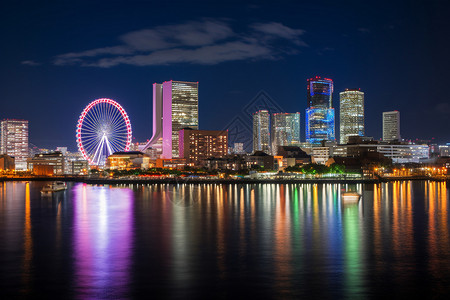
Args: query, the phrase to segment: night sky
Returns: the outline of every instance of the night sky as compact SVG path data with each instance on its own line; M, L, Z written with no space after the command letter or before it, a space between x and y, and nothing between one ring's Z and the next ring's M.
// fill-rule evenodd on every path
M360 88L365 94L366 135L381 138L382 111L397 110L401 112L401 138L435 139L439 143L450 142L450 104L448 88L450 80L450 10L447 1L257 1L253 2L231 1L221 3L213 1L0 1L0 8L0 63L0 119L11 118L27 119L30 123L30 142L41 148L68 146L70 150L76 150L75 127L80 113L90 101L103 97L112 98L123 106L131 119L135 141L145 141L152 136L152 83L170 80L199 81L200 129L223 129L262 89L286 112L300 112L303 124L306 105L306 79L317 75L334 79L333 106L339 109L339 92L347 88Z

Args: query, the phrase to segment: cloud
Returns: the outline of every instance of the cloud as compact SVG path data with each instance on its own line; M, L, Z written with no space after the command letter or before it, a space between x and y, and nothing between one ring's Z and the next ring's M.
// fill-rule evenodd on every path
M442 114L449 114L450 112L450 103L442 102L443 103L439 103L434 107L435 112Z
M362 27L360 28L357 29L357 30L362 33L370 33L370 29Z
M212 65L229 61L265 59L276 59L288 54L298 53L298 48L307 46L301 38L305 31L298 29L293 29L280 23L262 23L250 24L248 32L236 33L230 25L222 21L210 20L203 20L174 25L159 26L151 29L145 29L126 33L117 39L122 43L117 45L58 55L52 62L56 65L76 65L107 68L123 64L127 65L142 66L177 64L182 63Z
M258 32L265 34L267 37L280 38L280 37L290 41L295 44L299 46L307 46L306 43L301 40L300 37L302 35L306 32L300 29L292 29L280 23L272 22L270 23L257 23L250 26Z
M21 62L22 65L33 66L37 66L41 65L41 64L32 60L26 60Z

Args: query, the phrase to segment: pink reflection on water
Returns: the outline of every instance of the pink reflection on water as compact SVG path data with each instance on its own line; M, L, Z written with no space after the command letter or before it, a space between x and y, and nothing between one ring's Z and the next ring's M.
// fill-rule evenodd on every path
M85 184L81 184L74 188L74 262L75 270L74 287L79 298L94 298L103 297L122 298L128 295L128 287L130 282L133 229L133 192L127 189L91 186Z

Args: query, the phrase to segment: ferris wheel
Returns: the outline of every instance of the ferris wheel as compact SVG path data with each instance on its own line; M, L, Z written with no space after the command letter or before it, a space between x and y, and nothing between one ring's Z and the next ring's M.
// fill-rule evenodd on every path
M101 98L93 101L82 111L77 124L76 137L79 151L90 165L100 166L104 166L108 156L115 152L122 151L129 151L132 138L131 124L127 114L120 104L113 100L105 98Z

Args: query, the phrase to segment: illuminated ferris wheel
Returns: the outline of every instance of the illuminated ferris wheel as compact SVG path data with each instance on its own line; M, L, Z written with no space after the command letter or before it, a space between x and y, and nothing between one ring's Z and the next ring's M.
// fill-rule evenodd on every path
M104 166L108 156L115 152L122 151L129 151L132 138L132 133L131 124L127 114L120 104L113 100L105 98L101 98L90 103L82 112L77 124L76 135L78 147L80 152L90 165L99 166Z

